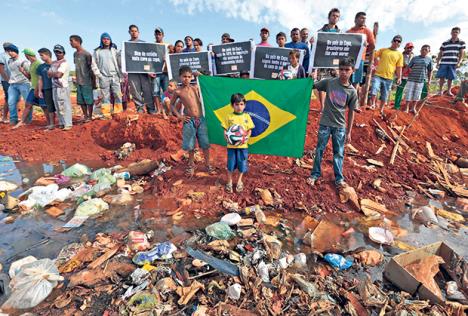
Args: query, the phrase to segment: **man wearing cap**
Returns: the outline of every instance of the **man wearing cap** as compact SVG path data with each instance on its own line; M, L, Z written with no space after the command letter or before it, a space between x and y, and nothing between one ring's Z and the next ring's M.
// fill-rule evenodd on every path
M93 61L97 68L96 75L98 79L102 97L101 112L109 116L111 112L114 113L119 113L123 111L121 86L120 85L122 77L120 61L120 55L117 49L113 43L110 35L106 32L101 34L99 46L94 50L93 57ZM114 108L111 110L111 93L114 99Z
M27 59L30 63L28 71L22 70L23 75L29 79L31 84L31 88L27 97L25 101L25 107L22 116L21 120L12 128L16 129L32 119L32 109L33 105L37 105L43 107L45 106L44 100L39 97L39 92L37 88L38 84L38 78L37 69L41 63L36 57L34 50L27 48L22 51Z
M59 122L59 127L65 131L72 129L72 107L70 97L69 76L70 68L68 63L65 58L65 50L62 45L56 44L53 49L56 59L52 64L48 72L49 77L52 78L53 94L53 98Z
M259 46L270 47L273 46L269 43L268 42L269 34L270 34L268 29L265 27L264 27L260 30L260 34L261 42L256 45Z
M372 85L370 93L371 97L371 101L370 108L375 110L377 94L380 92L380 109L382 116L384 111L392 85L395 74L397 74L396 84L400 86L402 78L403 56L398 50L403 38L399 35L393 37L391 45L389 48L382 48L375 53L375 63L378 63L374 76L372 79Z
M223 35L222 33L221 39L221 43L224 44L234 42L233 38L232 40L229 33L224 33Z
M8 94L8 104L10 116L10 124L15 126L18 122L18 118L17 105L21 97L26 101L30 90L30 86L29 79L24 75L29 69L30 64L29 61L19 58L19 50L15 45L11 44L5 48L6 51L10 57L7 63L10 72Z
M8 63L8 59L10 58L6 51L0 53L0 79L4 95L4 101L2 113L2 121L3 123L7 123L9 122L7 117L8 115L8 90L9 86L8 81L9 81L10 73L7 65ZM7 42L6 41L3 45L4 51L6 47L8 47L11 43Z
M394 107L396 109L400 109L401 107L401 103L403 96L403 92L407 82L409 74L411 70L408 66L410 62L414 56L413 50L414 46L412 42L409 42L405 45L403 53L403 61L404 63L402 71L402 80L401 84L397 86L397 91L396 89Z
M157 74L153 81L153 101L155 105L157 110L156 114L162 113L164 118L166 118L166 113L161 103L162 99L161 100L162 93L167 90L169 83L169 78L168 76L166 60L164 60L163 71L161 74ZM164 44L167 52L168 48L168 44L164 42L164 30L160 27L156 27L154 32L155 38L155 42L158 44Z

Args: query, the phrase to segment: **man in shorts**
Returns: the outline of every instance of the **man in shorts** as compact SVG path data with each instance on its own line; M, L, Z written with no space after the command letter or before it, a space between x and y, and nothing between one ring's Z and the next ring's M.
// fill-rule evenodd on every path
M445 80L447 80L447 93L449 96L453 96L451 90L452 82L456 77L456 69L460 67L463 60L466 46L464 41L460 40L458 36L462 30L458 27L453 27L451 33L451 38L443 43L440 49L437 59L437 64L438 70L436 76L439 80L439 90L438 94L442 95L444 83L445 85Z

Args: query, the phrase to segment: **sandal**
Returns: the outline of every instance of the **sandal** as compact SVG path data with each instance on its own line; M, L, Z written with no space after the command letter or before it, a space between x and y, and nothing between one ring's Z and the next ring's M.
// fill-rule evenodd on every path
M216 171L214 167L210 165L209 164L206 168L208 173L211 175L217 174L216 173Z
M312 178L311 176L307 178L306 181L309 186L315 186L315 185L317 181L317 179L313 177Z
M242 182L238 182L236 186L236 192L237 192L239 193L243 191L244 187L243 183Z
M188 166L185 171L185 175L188 177L192 177L194 174L194 167L192 166Z
M226 191L229 193L233 193L233 188L232 183L227 183L225 187Z

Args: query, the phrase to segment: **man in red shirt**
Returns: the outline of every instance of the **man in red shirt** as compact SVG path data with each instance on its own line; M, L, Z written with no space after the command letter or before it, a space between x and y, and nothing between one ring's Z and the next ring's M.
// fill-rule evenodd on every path
M365 38L365 44L366 46L363 51L361 63L359 64L359 68L355 70L353 74L351 79L352 83L356 88L358 92L358 95L360 95L360 85L363 80L364 66L364 62L366 54L366 50L373 51L375 48L375 38L373 33L366 25L366 12L358 12L355 17L355 26L348 30L347 33L353 33L364 34Z

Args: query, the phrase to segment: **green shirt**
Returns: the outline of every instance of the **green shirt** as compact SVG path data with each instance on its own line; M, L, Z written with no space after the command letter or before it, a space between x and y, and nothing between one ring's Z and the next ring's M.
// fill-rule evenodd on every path
M39 60L35 60L30 66L29 72L31 77L30 81L31 83L32 89L37 89L38 79L37 69L41 63Z

